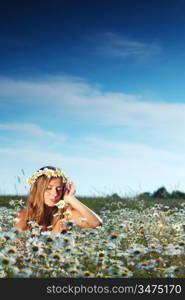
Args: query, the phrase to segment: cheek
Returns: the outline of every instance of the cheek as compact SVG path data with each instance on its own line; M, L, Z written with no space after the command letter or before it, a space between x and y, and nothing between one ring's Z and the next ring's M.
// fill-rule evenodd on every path
M46 199L47 198L49 194L48 191L45 191L44 194L44 199Z

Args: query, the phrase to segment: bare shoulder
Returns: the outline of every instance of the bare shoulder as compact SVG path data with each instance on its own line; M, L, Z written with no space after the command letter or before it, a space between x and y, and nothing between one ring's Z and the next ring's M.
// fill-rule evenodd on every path
M27 214L27 210L25 209L21 209L23 210L20 210L18 215L17 218L21 219L25 219Z
M15 224L15 226L20 228L24 230L26 230L27 226L26 224L27 210L25 209L21 209L23 210L20 210L18 215L17 218L19 219L18 223Z

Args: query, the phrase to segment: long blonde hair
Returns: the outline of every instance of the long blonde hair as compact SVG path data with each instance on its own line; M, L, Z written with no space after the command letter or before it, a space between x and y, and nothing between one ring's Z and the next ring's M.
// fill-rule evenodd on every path
M44 193L50 181L53 177L49 178L43 175L41 175L32 186L28 197L26 207L27 213L27 228L31 230L31 226L28 223L30 221L34 221L40 225L43 225L42 231L43 231L47 230L47 226L53 225L54 226L59 219L63 217L63 215L64 209L59 209L55 206L51 209L49 213L47 212L49 211L47 206L45 205L44 200ZM62 177L61 179L63 186L63 192L61 198L62 200L64 193L65 183L63 183ZM57 216L52 216L56 213L58 212L60 214Z

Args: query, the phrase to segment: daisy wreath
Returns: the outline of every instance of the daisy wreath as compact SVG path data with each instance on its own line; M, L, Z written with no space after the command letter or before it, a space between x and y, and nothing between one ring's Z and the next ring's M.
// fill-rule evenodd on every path
M56 170L51 169L47 168L42 169L41 171L41 169L36 172L31 176L29 177L27 181L29 185L33 185L40 176L44 175L49 178L54 177L61 177L63 178L63 182L65 183L69 183L69 180L60 169L57 168Z

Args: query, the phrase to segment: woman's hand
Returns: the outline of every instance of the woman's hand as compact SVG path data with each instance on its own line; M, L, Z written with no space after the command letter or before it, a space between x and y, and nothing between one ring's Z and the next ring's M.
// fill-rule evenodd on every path
M64 192L64 196L63 198L66 203L70 203L71 198L73 197L76 192L76 185L72 182L68 183L67 184Z

